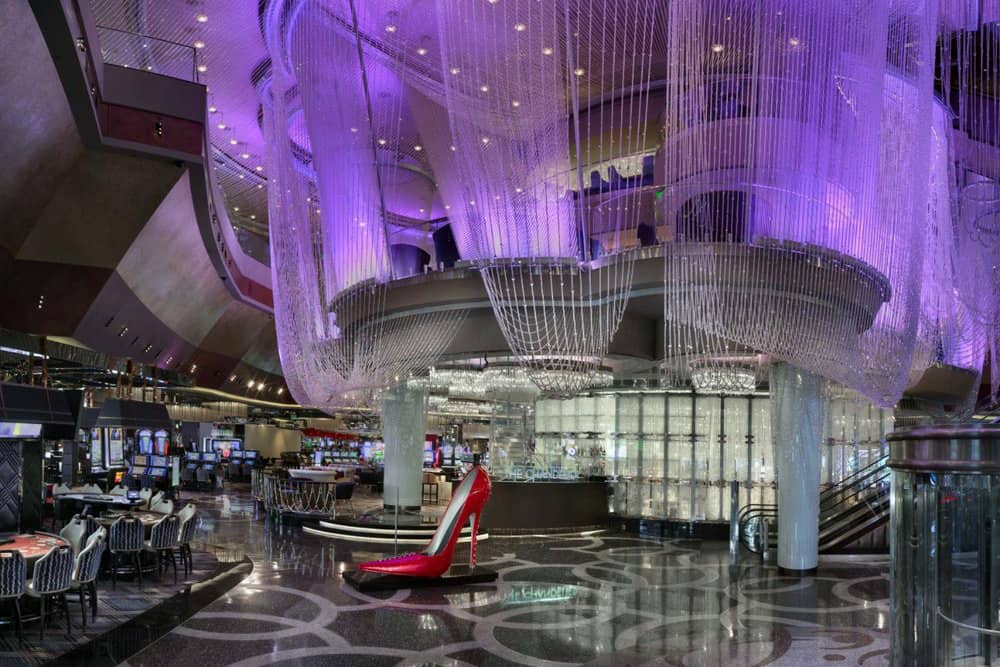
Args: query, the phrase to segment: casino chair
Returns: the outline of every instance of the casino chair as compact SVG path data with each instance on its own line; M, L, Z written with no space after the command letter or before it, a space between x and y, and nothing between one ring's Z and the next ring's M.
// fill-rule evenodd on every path
M142 571L140 555L144 548L144 530L142 522L137 518L128 519L121 517L110 526L108 541L109 550L112 556L111 562L112 584L116 589L118 567L122 557L130 558L137 578L138 586L142 587Z
M190 544L197 528L198 520L195 505L189 503L177 513L180 522L178 545L178 552L185 567L186 576L193 571L193 559Z
M192 488L196 486L195 470L185 467L180 470L180 482L182 488Z
M77 556L71 580L72 588L76 589L79 595L82 615L82 629L86 631L86 606L85 599L89 598L92 616L92 620L96 619L97 607L97 596L96 581L100 567L102 555L106 547L105 537L106 533L102 528L87 540L86 546Z
M97 485L93 483L83 486L82 492L86 494L103 495L103 490Z
M150 540L145 541L145 550L156 552L157 568L158 576L162 578L162 573L166 566L166 557L168 554L174 571L174 583L177 584L177 572L175 550L179 547L180 525L180 518L175 515L166 515L152 527Z
M149 488L142 488L140 491L140 500L142 501L141 506L143 509L147 509L153 494L152 490Z
M58 546L52 548L47 554L37 561L34 567L34 577L27 583L26 592L30 597L40 598L40 639L44 641L44 635L47 619L47 603L51 602L61 607L65 617L67 637L72 638L69 612L65 594L71 587L75 561L73 551L67 546Z
M68 486L64 484L60 483L54 487L52 492L53 496L55 496L72 493L72 489Z
M172 500L161 498L163 497L154 497L150 504L150 511L165 514L172 514L174 509L174 504Z
M74 515L59 532L59 536L68 542L73 551L74 556L79 553L86 538L87 524L86 520L78 515Z
M16 625L16 631L19 642L23 641L23 632L20 608L20 599L25 594L26 586L26 562L22 554L16 550L2 550L0 554L0 602L10 602L13 608Z
M149 499L148 503L147 508L150 509L164 500L166 496L163 491L158 491Z
M127 495L127 489L122 486L121 484L116 485L110 490L108 495L115 496L123 496Z

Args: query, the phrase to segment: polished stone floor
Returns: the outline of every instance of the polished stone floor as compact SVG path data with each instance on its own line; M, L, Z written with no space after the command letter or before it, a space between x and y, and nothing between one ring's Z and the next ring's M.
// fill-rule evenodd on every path
M819 577L801 580L783 577L751 555L732 568L723 545L692 540L646 539L619 533L602 533L581 538L494 538L480 545L480 562L500 571L499 582L454 590L422 589L363 595L344 582L339 573L360 561L386 556L386 551L304 534L301 529L256 518L248 491L238 488L223 495L197 497L206 548L222 561L250 557L256 569L247 579L126 663L133 666L184 665L503 665L883 665L888 663L888 564L886 558L824 560Z

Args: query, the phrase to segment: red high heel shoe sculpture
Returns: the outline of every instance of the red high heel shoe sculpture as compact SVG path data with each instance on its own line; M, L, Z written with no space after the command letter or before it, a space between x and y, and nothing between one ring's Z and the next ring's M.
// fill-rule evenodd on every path
M442 519L429 544L422 552L403 555L387 559L361 563L358 569L367 572L408 577L433 578L442 576L451 566L455 548L462 528L467 522L471 524L471 568L475 569L476 555L476 542L480 517L491 490L491 484L488 474L481 466L476 465L467 474L456 490Z

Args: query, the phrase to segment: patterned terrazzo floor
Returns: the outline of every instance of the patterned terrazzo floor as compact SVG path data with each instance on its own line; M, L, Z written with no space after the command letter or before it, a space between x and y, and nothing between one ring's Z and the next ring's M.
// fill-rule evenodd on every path
M888 562L885 557L823 560L819 576L800 580L781 577L775 569L748 555L740 565L730 567L724 545L693 540L651 539L611 532L584 538L494 538L480 545L480 559L501 573L498 583L454 589L426 589L362 595L344 582L340 574L357 562L385 555L385 550L303 534L300 528L257 519L249 495L239 488L219 497L196 500L205 511L206 547L228 557L250 556L255 570L247 579L127 663L133 667L185 664L248 667L255 665L716 665L884 665L888 663Z

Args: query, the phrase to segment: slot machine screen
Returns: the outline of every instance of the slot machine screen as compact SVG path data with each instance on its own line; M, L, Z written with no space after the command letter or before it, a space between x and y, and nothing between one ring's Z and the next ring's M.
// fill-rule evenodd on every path
M231 460L238 461L244 459L244 453L239 450L235 449L230 452L230 456Z
M101 433L100 429L95 428L91 430L91 465L92 469L101 469L104 465L104 448L102 442Z
M151 431L147 429L144 429L139 431L137 435L138 443L138 450L140 454L152 455L154 453L153 448L154 450L153 440Z
M123 466L125 462L124 453L124 442L122 428L111 428L109 430L107 463L109 467L119 467Z
M213 452L206 452L203 456L203 461L207 463L215 463L218 459L217 453Z
M148 456L144 455L135 455L132 462L134 467L146 467L148 464Z
M165 456L151 456L151 465L155 467L164 467L164 468L169 466L169 459Z
M255 450L246 450L244 459L249 462L253 462L256 461L258 452Z

